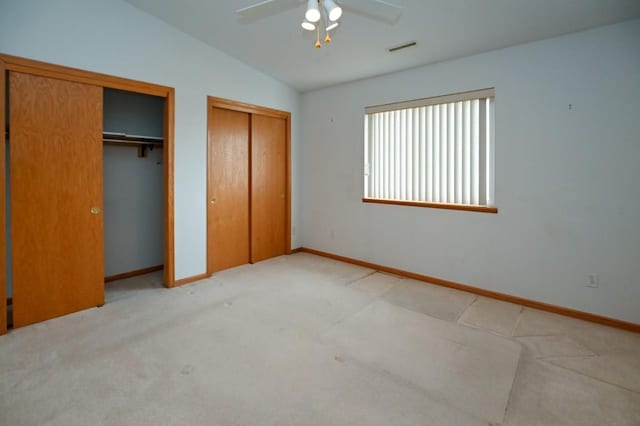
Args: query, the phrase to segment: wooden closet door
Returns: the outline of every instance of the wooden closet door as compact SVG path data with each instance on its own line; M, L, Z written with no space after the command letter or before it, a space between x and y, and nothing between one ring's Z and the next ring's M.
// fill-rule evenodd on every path
M104 304L103 263L102 169L102 87L12 72L10 76L10 138L11 242L13 273L13 305L14 325L18 327Z
M251 261L256 262L269 258L285 254L286 192L286 120L281 118L253 114L251 129L251 246Z
M211 107L208 116L208 213L207 242L208 262L207 269L209 274L221 270L249 263L249 114L215 107Z

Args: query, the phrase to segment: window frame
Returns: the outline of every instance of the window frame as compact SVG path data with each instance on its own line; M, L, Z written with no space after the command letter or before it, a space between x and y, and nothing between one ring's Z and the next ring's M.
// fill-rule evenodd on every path
M449 94L445 95L365 107L364 122L364 150L363 154L364 168L363 172L364 182L362 203L369 203L420 207L488 213L498 214L495 199L495 87ZM479 99L489 99L485 118L489 123L488 140L484 141L487 150L486 155L487 167L485 171L488 175L485 181L491 190L491 196L487 205L444 202L405 200L386 198L367 197L367 181L369 177L369 166L367 153L370 148L368 124L369 116L371 114L431 106Z

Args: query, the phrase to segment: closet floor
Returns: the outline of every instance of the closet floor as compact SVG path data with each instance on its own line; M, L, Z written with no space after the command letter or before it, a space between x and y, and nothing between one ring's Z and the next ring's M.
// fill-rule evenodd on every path
M149 292L149 290L158 290L164 288L163 281L163 270L158 271L147 274L119 280L112 281L105 284L105 304L112 303L116 301L142 295Z
M359 425L640 425L640 335L542 312L307 254L301 253L223 271L208 279L173 289L161 288L161 272L108 284L106 305L16 330L0 338L0 424L6 425Z

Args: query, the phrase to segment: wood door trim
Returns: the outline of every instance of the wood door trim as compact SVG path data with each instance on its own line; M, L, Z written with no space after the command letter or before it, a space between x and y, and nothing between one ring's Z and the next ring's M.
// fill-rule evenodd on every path
M174 215L175 181L174 176L175 88L165 86L58 65L0 53L0 68L3 72L0 84L5 78L5 71L14 71L46 77L89 84L157 96L165 98L165 133L163 155L164 173L164 287L175 287L175 252ZM5 263L6 241L2 236L4 232L5 211L2 206L6 201L5 186L4 161L0 166L0 209L0 237L2 241L0 245L0 297L4 292L6 298L6 267ZM0 101L0 123L5 122L5 86L2 82ZM5 125L3 125L0 145L5 145L4 136ZM2 334L2 329L3 320L0 319L0 334ZM0 155L4 156L4 149Z
M266 107L249 104L217 97L209 96L208 99L208 107L215 107L254 114L262 115L279 118L283 118L290 122L291 113L286 111L279 110Z
M254 134L253 127L253 117L252 113L248 113L248 138L247 142L248 148L247 158L248 164L248 197L247 201L248 205L248 215L247 219L248 235L248 262L253 265L252 248L253 229L252 222L253 200L253 184L252 186L254 172L253 167L253 150L254 146L253 141Z
M164 186L164 279L165 287L173 287L176 285L175 276L175 256L174 249L175 245L174 224L175 183L174 182L174 151L175 147L174 143L175 115L175 90L171 87L167 94L165 102L164 130L165 136L163 155L163 161L165 165L163 172Z
M286 166L285 177L285 191L286 195L285 206L285 228L286 232L285 237L285 254L291 254L291 228L292 224L291 215L291 143L291 135L290 114L289 112L286 118L286 128L285 132L286 136L285 155Z
M286 124L286 141L285 145L286 153L285 177L286 181L285 206L285 254L291 254L291 113L289 112L240 102L212 96L207 96L207 114L214 107L254 114L262 115L284 119ZM207 141L207 196L210 192L208 171L210 166L209 161L209 145ZM207 264L209 264L208 258L209 253L207 253ZM207 127L207 136L209 131ZM207 272L210 272L207 267Z
M158 265L150 267L135 270L123 273L113 275L104 277L104 281L105 283L123 279L144 275L149 273L158 271L163 270L163 265Z
M200 274L193 276L186 277L175 281L175 286L180 286L192 283L193 282L209 278L212 274L205 273L204 274Z
M73 81L105 87L141 93L163 97L167 97L172 88L165 86L114 76L63 66L48 63L0 53L0 59L5 61L7 70L53 78Z
M6 219L5 215L6 211L6 172L5 168L6 160L5 156L6 150L6 145L5 134L6 124L5 120L6 114L5 107L6 109L6 64L2 57L0 57L0 242L0 335L7 333L7 303L6 260Z

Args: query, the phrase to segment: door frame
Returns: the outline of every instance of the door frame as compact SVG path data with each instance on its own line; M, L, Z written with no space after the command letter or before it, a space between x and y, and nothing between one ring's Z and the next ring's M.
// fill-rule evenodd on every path
M6 292L7 288L6 275L6 230L5 152L6 146L5 133L6 125L5 121L6 107L6 71L19 72L39 76L94 85L106 88L110 88L157 96L165 98L164 123L163 169L164 217L164 287L172 287L176 286L175 275L174 232L174 130L175 88L62 66L47 63L0 53L0 240L0 335L7 332Z
M212 96L207 96L207 103L207 193L207 197L210 191L210 166L209 153L210 149L209 144L209 117L213 107L247 113L279 118L284 119L286 128L285 135L286 139L285 144L285 178L286 182L285 191L285 254L291 254L291 149L291 113L287 111L279 110ZM211 264L209 257L213 254L209 252L209 229L208 225L211 213L206 199L207 211L207 274L209 277L213 273L208 266ZM249 167L249 181L251 178L251 167ZM251 233L249 233L249 245L251 242ZM249 162L251 158L251 150L249 150Z

